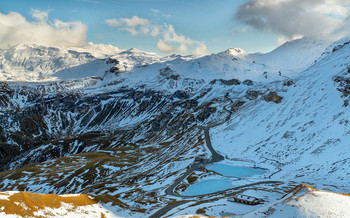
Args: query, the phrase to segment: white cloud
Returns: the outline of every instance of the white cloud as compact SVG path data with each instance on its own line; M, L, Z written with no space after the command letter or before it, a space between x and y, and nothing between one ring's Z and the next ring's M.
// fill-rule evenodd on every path
M180 45L176 50L176 52L180 53L184 53L184 54L188 53L188 49L186 44L184 43L180 44Z
M340 27L344 25L350 13L349 6L350 0L249 0L248 2L241 6L235 15L235 18L256 29L270 32L280 35L279 43L285 39L289 40L301 36L336 36L334 34Z
M163 32L164 40L168 42L172 42L184 44L191 45L197 43L199 43L189 38L184 36L185 35L179 35L176 33L174 28L173 25L165 25L163 29Z
M181 53L185 54L188 53L188 49L186 44L181 44L176 48L173 46L168 44L161 39L159 39L157 43L157 47L160 52L165 53L172 53L176 52L177 53Z
M29 12L31 12L32 17L36 19L38 21L45 23L48 19L48 11L42 11L35 9L33 9Z
M209 54L209 52L205 44L202 44L198 46L192 51L192 54L197 55L205 55Z
M178 44L179 45L175 50L175 52L185 54L189 53L188 48L188 47L192 45L197 45L197 47L191 52L194 54L200 54L200 55L209 53L207 48L204 43L204 42L197 41L185 36L181 34L177 34L174 29L173 25L163 25L162 30L162 36L164 41L168 43Z
M277 45L280 46L288 41L293 40L299 39L303 37L304 36L295 36L291 38L290 37L286 37L282 35L279 35L277 41Z
M137 16L133 16L132 18L109 19L105 20L105 23L112 28L117 28L121 30L129 32L132 36L143 35L148 35L154 37L158 35L159 35L160 29L159 31L159 26L150 24L150 21L147 19L141 18Z
M173 46L169 45L166 43L161 39L159 39L157 43L157 47L160 52L165 53L170 53L175 51L176 50Z
M154 26L151 28L152 30L150 33L150 35L154 37L159 35L160 33L160 27L158 26Z
M60 20L54 20L51 22L48 21L48 12L45 12L36 10L32 10L31 13L35 21L28 21L20 14L15 12L11 12L8 14L4 14L0 13L0 47L3 48L21 43L30 44L38 44L56 46L82 46L86 44L86 37L87 27L83 23L78 21L74 22L64 22Z
M162 24L164 25L155 24L149 20L135 16L131 18L127 18L111 19L105 20L106 24L113 28L116 28L120 31L124 31L128 32L133 36L143 35L146 36L159 37L157 43L157 47L160 52L165 53L170 53L175 52L185 54L189 53L188 47L192 45L197 45L196 53L202 52L208 52L206 47L203 42L200 42L192 39L181 34L176 33L174 26L170 24ZM162 13L158 10L151 10L155 13Z
M323 4L315 5L315 7L311 10L327 15L335 16L339 18L344 18L348 16L349 14L349 7L350 1L348 0L325 0L321 3Z
M126 18L114 19L107 19L106 22L110 27L115 27L126 26L130 27L143 26L148 24L149 22L149 20L147 19L140 18L136 16L131 17L133 18Z

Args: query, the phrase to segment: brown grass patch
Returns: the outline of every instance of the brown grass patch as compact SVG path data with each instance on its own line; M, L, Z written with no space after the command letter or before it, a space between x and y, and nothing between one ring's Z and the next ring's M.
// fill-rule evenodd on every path
M0 205L1 211L7 214L15 214L24 217L28 216L37 217L43 217L41 216L34 216L34 213L40 210L47 208L60 208L62 203L73 205L72 211L74 211L77 207L91 205L98 203L93 199L91 199L88 195L84 194L64 197L54 194L40 194L23 192L19 192L13 194L9 196L4 193L0 193L0 196L8 196L8 199L0 199Z

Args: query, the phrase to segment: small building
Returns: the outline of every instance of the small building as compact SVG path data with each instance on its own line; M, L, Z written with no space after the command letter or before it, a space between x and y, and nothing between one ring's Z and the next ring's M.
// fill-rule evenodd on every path
M252 205L262 204L261 203L265 200L254 197L246 195L238 194L233 197L233 199L229 199L228 201L240 203Z

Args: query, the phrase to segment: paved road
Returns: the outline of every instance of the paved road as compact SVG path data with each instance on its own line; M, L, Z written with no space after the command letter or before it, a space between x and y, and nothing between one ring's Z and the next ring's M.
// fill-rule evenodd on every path
M188 196L183 196L178 194L174 192L174 189L188 176L198 169L206 165L215 163L221 161L225 159L223 156L216 152L214 148L212 146L208 127L199 127L199 128L204 130L206 144L212 155L210 160L202 163L195 163L191 165L190 164L190 169L184 174L182 176L175 180L176 181L165 190L166 194L178 197L186 197Z
M177 203L168 205L165 207L161 209L149 217L150 218L159 218L163 216L169 211L172 209L177 207L183 204L190 202L191 201L184 201Z
M217 153L215 149L212 146L209 130L210 128L207 127L203 129L204 131L205 136L206 144L212 155L211 158L211 160L207 163L204 164L211 164L221 161L225 159L221 154Z
M205 195L189 196L184 196L174 192L174 189L185 179L195 171L200 168L208 164L212 164L221 161L225 159L223 156L216 152L212 145L209 130L213 127L220 125L226 122L230 119L232 112L228 110L224 107L224 110L228 112L229 113L228 117L226 117L225 121L215 124L204 127L200 126L198 126L198 128L203 130L204 132L206 144L211 153L211 158L210 160L203 163L193 163L188 171L177 179L176 179L174 183L168 187L165 191L167 195L184 198L191 198L203 196ZM149 217L151 218L157 218L162 216L172 209L185 203L190 202L188 201L184 201L186 202L181 202L176 204L172 204L165 207L161 209L154 214Z
M278 181L266 181L248 184L221 191L216 192L204 195L188 196L184 196L174 192L174 189L185 179L195 171L201 167L203 167L206 165L215 163L221 161L225 159L222 155L216 152L216 151L212 146L209 129L223 124L230 120L233 112L227 109L226 107L234 103L232 99L227 96L225 96L231 103L225 106L224 105L224 110L229 114L224 121L213 124L206 126L198 126L198 128L203 130L204 132L206 144L211 153L211 159L203 163L195 163L191 165L189 170L177 179L176 179L174 183L168 187L165 191L167 195L175 196L176 197L180 197L184 199L192 198L192 200L185 200L174 204L170 204L167 206L157 211L157 212L150 216L150 218L157 218L162 216L172 209L189 202L194 201L193 198L203 197L203 196L223 194L229 191L236 190L233 194L237 194L245 191L241 189L245 188L263 184L280 183L282 182ZM248 107L248 105L245 106Z

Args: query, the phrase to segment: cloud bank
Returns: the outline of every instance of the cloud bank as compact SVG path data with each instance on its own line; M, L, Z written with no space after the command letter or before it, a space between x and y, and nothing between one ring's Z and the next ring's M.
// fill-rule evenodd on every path
M146 35L157 36L159 33L159 27L154 25L150 24L149 20L147 19L140 18L136 16L134 16L130 18L110 19L105 20L105 21L111 28L117 27L121 30L122 30L129 32L132 36L142 35Z
M349 8L350 0L250 0L239 8L234 17L257 30L271 32L279 35L281 41L305 36L309 37L322 36L340 37L350 32L349 29L344 32L344 27L350 19L349 18Z
M48 19L48 12L45 12L36 10L32 10L31 13L34 21L28 21L25 17L20 14L15 12L11 12L8 14L4 14L0 13L0 48L6 48L20 43L31 44L37 44L55 46L65 46L69 47L74 46L78 47L86 45L86 38L87 26L78 21L74 22L64 22L60 20L53 20L51 23Z
M204 42L197 41L185 36L181 34L176 33L175 28L172 26L174 25L166 24L161 25L152 23L150 20L138 17L139 16L134 16L130 18L123 18L115 19L117 18L109 19L105 20L105 23L112 28L116 28L120 31L124 31L128 32L133 36L138 36L140 35L154 37L158 37L157 48L160 52L165 53L174 53L172 52L187 54L189 46L197 46L193 49L192 53L198 55L204 55L209 53L207 48Z

